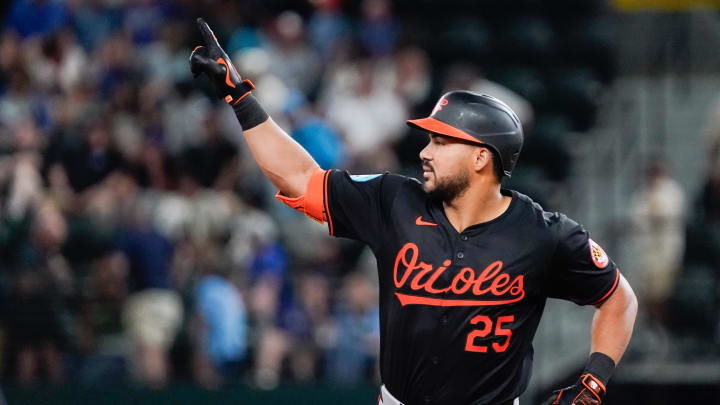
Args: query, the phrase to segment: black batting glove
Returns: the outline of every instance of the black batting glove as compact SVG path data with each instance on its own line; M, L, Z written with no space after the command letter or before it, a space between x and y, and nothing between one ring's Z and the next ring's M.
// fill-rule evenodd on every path
M234 106L254 89L254 85L248 80L242 80L231 60L219 44L215 35L208 25L202 18L198 18L197 23L202 35L205 46L197 46L192 52L189 60L191 71L195 78L203 73L206 74L214 86L218 97L224 100L229 104Z
M542 405L602 405L605 397L606 389L602 381L591 374L587 373L582 375L576 384L553 392L551 396Z

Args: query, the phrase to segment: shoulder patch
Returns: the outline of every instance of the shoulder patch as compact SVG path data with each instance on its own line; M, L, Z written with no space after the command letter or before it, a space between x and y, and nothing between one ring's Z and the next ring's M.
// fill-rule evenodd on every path
M349 176L352 181L359 182L366 182L381 176L383 174L370 174L366 175L351 175Z
M608 266L609 260L607 255L600 245L595 242L591 239L589 239L590 252L591 256L593 262L598 268L603 269Z

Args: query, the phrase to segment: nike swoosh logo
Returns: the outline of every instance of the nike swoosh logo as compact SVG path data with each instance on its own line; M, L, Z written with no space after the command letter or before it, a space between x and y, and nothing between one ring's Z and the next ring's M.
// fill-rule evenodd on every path
M416 219L415 224L419 226L437 226L437 224L435 223L423 221L421 216L418 216Z
M219 58L215 61L225 66L226 68L226 76L225 80L227 85L233 88L237 87L232 83L232 82L230 78L230 65L229 67L227 63L223 58Z

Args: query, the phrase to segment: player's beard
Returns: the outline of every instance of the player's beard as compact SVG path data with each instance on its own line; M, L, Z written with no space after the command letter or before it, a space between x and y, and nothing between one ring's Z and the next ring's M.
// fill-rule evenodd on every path
M428 189L427 180L424 185L424 190L431 199L443 202L450 202L461 196L468 188L470 180L466 170L461 169L456 173L442 178L438 177L433 169L432 173L435 178L435 184L432 189Z

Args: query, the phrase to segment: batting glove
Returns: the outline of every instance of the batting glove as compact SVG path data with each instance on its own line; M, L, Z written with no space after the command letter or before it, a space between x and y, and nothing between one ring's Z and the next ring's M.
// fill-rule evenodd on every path
M599 379L588 373L582 375L576 384L553 392L550 398L545 401L542 405L602 405L606 391L604 384Z
M215 87L217 95L231 105L235 105L246 96L254 89L254 85L248 80L242 80L231 60L219 44L215 35L208 25L202 18L198 18L197 23L203 38L205 46L197 46L191 54L190 59L191 71L195 78L202 73L206 74Z

